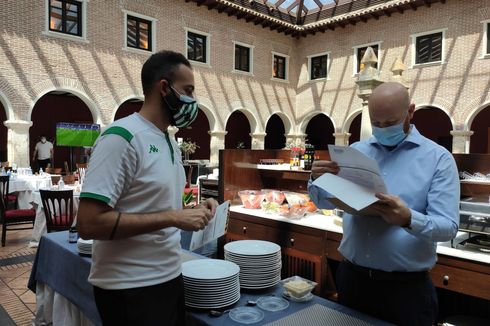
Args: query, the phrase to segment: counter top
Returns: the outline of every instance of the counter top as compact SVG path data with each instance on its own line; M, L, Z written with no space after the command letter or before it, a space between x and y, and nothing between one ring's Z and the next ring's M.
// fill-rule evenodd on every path
M317 213L309 213L304 218L295 220L275 214L266 213L260 209L247 209L240 205L230 207L230 211L238 213L246 214L268 219L304 226L341 234L343 233L342 227L336 224L334 220L339 219L337 216L329 216ZM453 242L456 248L451 248L451 241L438 243L437 250L437 254L442 255L449 256L487 264L490 264L490 253L486 253L475 249L466 248L456 245L468 237L468 232L459 232Z

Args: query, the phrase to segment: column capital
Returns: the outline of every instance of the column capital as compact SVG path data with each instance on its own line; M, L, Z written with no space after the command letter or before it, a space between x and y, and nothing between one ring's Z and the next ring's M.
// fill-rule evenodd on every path
M452 130L451 129L450 134L456 137L469 137L473 135L474 133L474 131L468 130Z
M28 131L29 129L33 124L33 122L32 121L22 120L7 120L2 123L7 127L7 128L20 131Z
M333 133L333 135L335 138L340 137L350 137L351 135L351 133L345 132L335 132L337 133Z
M254 138L266 138L264 137L268 134L264 132L259 132L257 133L249 133L250 136Z
M213 131L208 131L208 134L211 136L217 136L217 137L221 136L225 136L228 132L228 131L215 130Z

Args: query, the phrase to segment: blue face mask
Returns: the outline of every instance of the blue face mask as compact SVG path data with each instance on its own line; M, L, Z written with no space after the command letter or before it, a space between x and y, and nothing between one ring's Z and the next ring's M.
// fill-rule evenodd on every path
M379 143L385 146L396 146L403 141L406 136L403 127L405 122L401 122L401 123L391 126L383 128L372 126L372 133Z

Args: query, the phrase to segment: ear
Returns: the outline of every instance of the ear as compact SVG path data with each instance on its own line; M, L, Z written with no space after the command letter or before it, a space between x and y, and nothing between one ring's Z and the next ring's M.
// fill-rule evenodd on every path
M409 106L408 111L408 115L410 120L412 120L415 110L415 104L413 103L412 102Z
M159 92L161 96L165 97L165 96L169 95L170 91L170 86L169 82L165 79L162 79L156 83Z

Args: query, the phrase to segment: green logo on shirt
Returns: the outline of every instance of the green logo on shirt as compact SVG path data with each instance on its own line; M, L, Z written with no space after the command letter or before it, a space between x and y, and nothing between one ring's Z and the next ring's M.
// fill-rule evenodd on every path
M158 148L154 145L150 145L149 153L155 153L159 152Z

